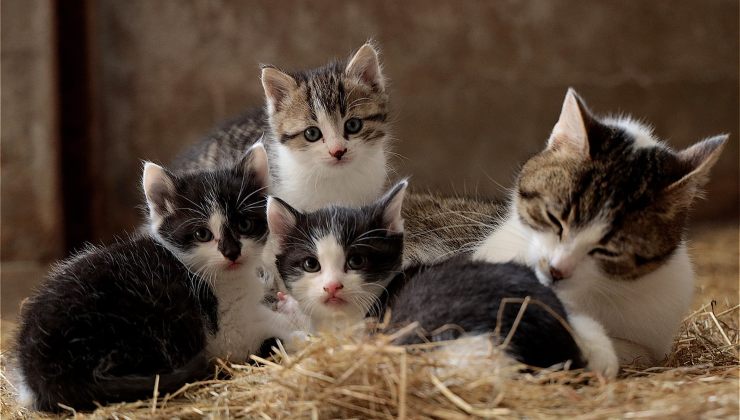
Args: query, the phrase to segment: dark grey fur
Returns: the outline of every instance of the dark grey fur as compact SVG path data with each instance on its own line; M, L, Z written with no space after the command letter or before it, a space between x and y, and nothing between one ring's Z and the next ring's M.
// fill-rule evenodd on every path
M398 277L389 289L393 295L390 300L390 326L399 327L418 321L420 327L419 334L409 334L398 340L398 344L420 343L426 340L447 340L458 338L462 333L477 334L499 332L499 341L508 335L522 306L522 302L509 302L500 310L503 300L507 298L520 299L531 298L506 350L512 356L529 366L546 367L570 361L573 368L580 368L585 366L580 350L569 332L561 321L567 319L563 305L550 289L540 284L532 270L514 263L494 264L455 258L436 265L408 270L405 277ZM447 325L457 327L448 329L430 337L430 333ZM556 318L541 305L549 307L560 319Z

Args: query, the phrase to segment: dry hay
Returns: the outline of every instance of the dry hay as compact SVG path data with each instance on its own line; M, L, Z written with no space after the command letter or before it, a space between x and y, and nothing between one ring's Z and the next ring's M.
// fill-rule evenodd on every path
M477 351L463 362L459 353L438 343L409 347L389 345L392 336L380 335L372 338L354 339L346 337L324 336L311 339L301 351L288 356L282 349L271 361L255 358L257 366L220 363L218 370L231 379L216 379L188 385L171 395L162 395L147 401L110 405L86 414L76 414L80 418L227 418L231 417L264 418L409 418L526 417L612 418L617 417L714 418L738 416L738 377L739 367L738 306L721 308L707 303L684 321L673 352L663 367L643 370L624 367L620 378L611 382L583 371L518 373L517 366L501 355L500 349L490 347L485 355ZM3 376L1 401L3 418L28 418L39 416L16 406L10 395L10 386ZM443 347L433 351L426 347ZM470 348L470 342L461 347Z

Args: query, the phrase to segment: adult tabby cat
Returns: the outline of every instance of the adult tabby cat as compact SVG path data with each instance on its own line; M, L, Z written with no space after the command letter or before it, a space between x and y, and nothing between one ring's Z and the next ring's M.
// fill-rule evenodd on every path
M727 139L726 135L709 138L681 151L674 151L654 136L649 128L627 117L599 118L591 113L581 98L571 88L566 95L561 114L543 151L526 162L520 173L510 201L509 214L474 254L476 258L492 262L518 261L533 267L544 285L551 285L570 313L585 313L602 323L614 343L621 361L652 365L662 360L670 350L673 338L692 301L694 276L684 240L689 208L708 178L709 170L717 160Z

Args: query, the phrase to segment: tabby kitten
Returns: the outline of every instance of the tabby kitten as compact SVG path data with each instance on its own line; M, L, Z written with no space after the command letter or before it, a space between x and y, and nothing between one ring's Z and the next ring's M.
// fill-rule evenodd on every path
M302 211L310 211L332 204L359 206L373 202L382 192L387 175L387 162L386 149L389 141L388 98L377 52L371 44L364 44L349 61L334 61L323 67L294 73L286 73L272 66L263 66L261 79L266 98L266 108L252 110L216 131L188 150L175 163L180 170L196 170L220 165L236 160L249 146L262 139L270 156L272 180L271 192Z
M684 235L689 207L708 178L709 171L718 158L727 139L726 135L709 138L681 151L674 151L655 137L649 128L627 117L599 118L592 114L572 88L566 95L561 114L544 151L532 158L523 166L511 198L509 214L475 253L476 258L492 262L519 261L534 268L541 282L552 287L570 312L590 315L603 324L611 338L623 363L657 364L670 351L672 340L692 300L694 276L684 241Z
M149 210L150 231L105 247L92 247L58 265L22 309L16 347L17 366L15 373L22 403L42 410L57 411L62 403L77 409L92 408L93 404L150 397L158 374L160 393L176 390L187 381L204 376L209 370L208 358L219 357L241 360L258 349L263 340L273 336L291 338L291 326L286 317L273 313L258 303L263 292L256 271L267 234L264 191L268 176L266 154L262 146L256 146L233 168L176 176L149 162L144 168L143 185Z

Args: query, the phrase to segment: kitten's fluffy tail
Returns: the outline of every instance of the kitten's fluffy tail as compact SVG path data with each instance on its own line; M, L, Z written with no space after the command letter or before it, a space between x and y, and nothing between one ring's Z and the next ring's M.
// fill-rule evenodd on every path
M126 400L133 400L153 395L156 383L159 394L175 391L188 382L206 377L210 369L210 364L205 352L201 352L181 367L160 375L157 383L157 375L143 376L132 375L119 377L95 374L95 385L101 394L111 399Z
M34 390L29 387L20 369L14 368L10 380L15 390L16 401L20 405L33 410L56 412L61 410L60 403L77 409L92 409L96 407L95 402L102 403L137 400L151 397L154 392L156 383L158 394L162 394L176 391L188 382L201 379L207 376L210 370L210 364L205 352L201 352L181 367L160 375L157 383L157 375L142 375L114 376L102 374L98 372L93 373L94 380L87 383L70 383L62 388L58 387L52 393L47 390Z

